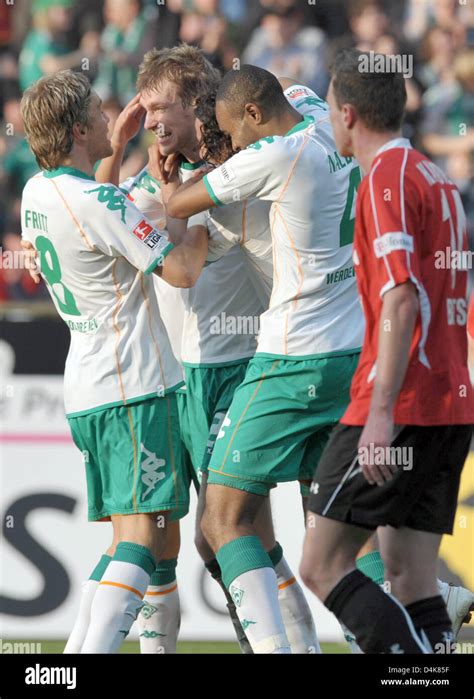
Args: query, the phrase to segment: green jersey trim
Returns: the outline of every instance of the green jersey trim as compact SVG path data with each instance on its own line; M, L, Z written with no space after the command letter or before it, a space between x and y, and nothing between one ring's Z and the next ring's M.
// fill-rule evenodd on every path
M144 274L147 276L153 273L156 268L161 264L163 260L172 250L175 246L170 242L162 252L161 251L160 257L155 260L145 272Z
M174 393L183 386L185 385L184 380L170 388L165 390L163 394L159 396L157 392L135 397L130 399L127 399L125 404L123 400L105 404L74 413L66 413L66 418L68 419L80 417L102 411L110 408L121 407L125 407L154 398L158 398L164 396Z
M253 354L246 357L226 362L214 363L191 363L183 361L182 363L184 367L192 369L214 369L226 367L235 366L241 364L246 364L255 356Z
M300 361L324 359L351 355L356 354L360 354L362 350L362 347L352 349L335 351L326 353L306 355L302 356L285 355L257 352L255 355L256 358L264 358L273 360Z
M53 178L62 175L66 174L92 181L95 181L95 177L91 176L84 172L72 167L66 166L62 166L51 170L44 170L43 173L44 177L49 178Z
M203 179L204 184L208 193L213 201L216 205L217 206L223 206L224 204L219 199L214 192L212 187L207 178L206 174Z
M182 161L179 166L181 169L188 170L196 170L205 165L207 163L206 162L202 160L196 163L191 163L187 161Z
M302 121L298 123L291 129L285 134L285 137L292 135L296 133L309 127L312 123L316 122L314 116L306 115Z

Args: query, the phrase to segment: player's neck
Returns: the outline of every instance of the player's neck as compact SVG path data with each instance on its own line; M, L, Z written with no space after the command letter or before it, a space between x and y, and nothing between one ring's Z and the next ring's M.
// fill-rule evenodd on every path
M197 141L189 145L189 147L182 148L180 153L189 163L194 164L201 162L202 158L200 156L200 146Z
M74 152L76 153L71 153L69 157L64 159L62 163L61 162L61 167L68 167L73 168L82 172L94 178L94 164L90 162L90 160L86 153L78 152Z
M377 153L385 144L397 138L401 137L401 131L379 133L363 129L354 137L353 148L354 154L365 174L369 173L371 169Z
M270 118L263 129L262 127L262 134L260 138L272 136L284 136L298 124L303 121L302 115L290 106L287 111L286 109L280 116Z

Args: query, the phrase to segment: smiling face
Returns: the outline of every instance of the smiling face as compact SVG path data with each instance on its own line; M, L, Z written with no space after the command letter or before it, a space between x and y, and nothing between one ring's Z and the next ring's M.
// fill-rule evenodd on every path
M193 105L184 107L176 85L167 80L163 80L161 84L156 88L141 94L140 103L146 112L145 128L154 132L162 155L167 156L197 147L198 143L196 132L196 122Z

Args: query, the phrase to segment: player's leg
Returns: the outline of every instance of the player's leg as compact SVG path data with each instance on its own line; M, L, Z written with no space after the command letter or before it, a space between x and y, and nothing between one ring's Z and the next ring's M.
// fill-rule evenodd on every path
M100 435L99 456L95 465L101 476L96 489L90 489L89 498L95 510L114 517L119 527L119 544L93 599L89 629L82 649L83 653L111 653L116 651L127 634L140 609L153 572L162 556L166 545L168 513L184 510L189 496L184 479L176 396L170 395L163 398L153 398L128 407L113 408L88 416L87 428L92 435Z
M124 515L114 516L119 528L119 541L115 553L104 574L92 602L90 623L82 648L82 653L116 653L127 635L143 604L143 600L152 575L166 545L166 527L157 528L157 516L166 520L166 512L151 514Z
M108 565L112 559L119 540L117 524L112 523L113 529L113 540L111 545L99 561L92 572L88 580L82 583L81 596L79 608L73 628L70 634L64 650L64 654L76 654L80 653L89 625L92 602L96 591Z
M239 618L255 653L291 653L279 607L277 579L271 560L256 533L254 523L255 517L262 503L262 495L219 485L208 484L205 509L202 521L203 532L215 554L221 570L224 583L234 600Z
M223 591L226 601L226 605L230 618L232 622L240 649L243 654L253 654L252 648L243 629L237 612L235 603L222 579L222 571L214 553L203 533L202 528L202 517L205 509L208 473L203 471L201 478L196 516L195 539L195 545L204 563L207 570Z
M272 515L270 497L264 500L255 520L255 529L271 559L277 578L279 604L286 632L290 645L292 654L321 653L321 650L312 614L302 588L295 575L285 558L283 548L275 538Z
M439 594L437 578L437 561L442 535L419 531L405 527L397 529L388 526L379 529L379 536L381 552L385 565L385 575L390 584L392 593L406 608L420 637L432 652L450 652L449 644L453 641L452 627L443 598Z
M141 609L136 622L139 630L140 650L141 654L175 654L181 619L179 594L176 576L176 570L180 546L180 528L179 521L171 521L168 526L168 533L167 544L161 559L152 575L144 599L144 605Z
M426 651L417 635L410 617L402 605L393 597L383 592L378 585L356 569L355 560L360 549L373 533L369 530L329 519L310 512L308 516L308 522L300 571L303 581L336 616L356 637L358 644L365 653L425 653Z

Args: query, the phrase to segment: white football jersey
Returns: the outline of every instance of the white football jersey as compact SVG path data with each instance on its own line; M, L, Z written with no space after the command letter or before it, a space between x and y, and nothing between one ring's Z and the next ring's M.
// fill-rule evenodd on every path
M154 396L161 396L178 388L182 383L181 369L173 354L158 308L152 274L173 247L163 232L157 230L116 186L109 184L100 184L86 174L72 168L65 167L45 172L30 179L24 188L22 202L22 235L36 247L40 256L41 272L58 312L71 330L71 342L65 369L64 388L67 417L85 414L107 407L126 405Z
M337 153L326 103L305 86L294 85L285 92L287 98L305 118L283 137L268 137L239 152L223 165L205 176L204 181L213 200L219 207L255 197L271 203L270 226L273 243L273 288L269 310L262 315L258 348L258 354L295 357L322 356L349 352L361 349L364 333L364 320L358 296L352 255L357 187L361 180L361 171L352 158L343 158Z
M229 252L223 251L212 262L205 267L195 287L188 290L175 290L158 278L156 284L159 306L168 309L161 312L176 354L184 364L195 366L225 364L247 359L253 356L256 350L259 318L265 307L264 302L269 293L259 285L260 298L251 282L251 268L240 247ZM164 225L165 221L159 182L150 177L145 168L141 173L125 182L121 186L142 212L156 224ZM235 226L239 236L245 221L243 204L239 203L222 213L227 225ZM179 169L180 180L184 182L194 175L194 171L201 167L203 163L193 164L182 162ZM189 225L203 225L212 231L212 224L207 213L190 218ZM263 217L268 228L268 204L263 203L267 213ZM181 342L177 341L181 327Z

